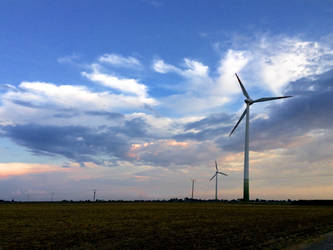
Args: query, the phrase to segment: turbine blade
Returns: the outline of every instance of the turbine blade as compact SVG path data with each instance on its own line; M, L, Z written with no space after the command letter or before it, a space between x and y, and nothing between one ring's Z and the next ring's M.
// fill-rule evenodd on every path
M218 173L226 176L228 176L228 175L222 172L220 172Z
M218 171L217 163L215 159L215 163L216 171Z
M245 88L242 83L237 74L235 72L235 74L237 78L241 88L244 96L248 99L251 99Z
M218 174L216 173L210 178L210 182L213 178L214 180L214 177Z
M247 107L242 114L240 118L230 133L229 136L233 135L232 134L235 130L241 121L244 117L247 111Z
M293 96L282 96L280 97L270 97L260 98L253 101L253 103L260 102L262 102L269 101L278 99L289 98Z

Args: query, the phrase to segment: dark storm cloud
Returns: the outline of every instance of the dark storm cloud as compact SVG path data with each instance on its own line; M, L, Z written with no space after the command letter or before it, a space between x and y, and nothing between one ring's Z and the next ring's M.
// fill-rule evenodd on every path
M116 131L120 133L125 134L130 137L135 138L139 138L150 137L148 134L149 127L150 127L143 118L133 118L135 119L125 121L125 122L123 126L115 127L114 126L113 131Z
M26 101L14 99L13 99L9 101L11 102L18 105L30 108L48 110L55 110L58 112L67 112L74 113L74 112L72 108L67 108L56 106L58 105L47 103L49 104L43 103L34 103L30 101ZM75 112L77 115L78 113L79 112Z
M18 144L26 147L36 154L40 154L65 157L69 159L80 163L90 161L101 165L105 159L109 161L114 158L121 159L129 159L128 154L131 144L131 140L137 138L145 138L148 136L146 132L148 126L144 120L140 118L135 118L125 122L117 127L107 127L91 128L80 126L55 126L31 124L10 126L2 126L2 135L8 137Z
M282 103L277 105L273 103L268 106L270 119L258 119L251 124L252 128L252 142L253 150L259 150L282 147L297 137L301 136L313 130L322 129L331 129L333 125L333 117L332 113L333 107L333 70L319 76L315 80L308 78L297 81L290 84L285 94L295 96Z
M105 117L109 119L120 119L124 118L124 115L119 113L103 111L89 111L85 112L85 114L95 116L101 116Z
M228 114L224 113L215 113L201 120L193 122L187 123L185 126L185 130L196 129L200 129L208 127L206 126L210 126L213 124L224 124L230 122L231 122L232 116Z
M57 113L52 116L55 118L71 118L79 115L79 112L74 112L74 111L72 112L67 112Z
M213 139L222 135L226 133L230 130L230 124L233 120L231 115L224 113L216 113L198 121L192 122L185 124L184 128L185 132L174 136L174 139L179 140L194 140L201 141ZM195 132L188 131L192 129L199 131Z
M58 155L63 156L74 161L81 162L90 161L100 163L100 159L97 157L103 154L107 154L110 156L121 157L125 157L129 147L127 140L122 136L114 134L111 130L105 131L98 131L97 129L93 129L76 126L66 126L62 127L54 126L44 126L32 124L25 125L7 126L1 128L5 135L17 143L28 148L33 152L37 154Z
M203 128L201 131L197 132L189 132L181 133L177 135L176 134L173 138L177 140L191 140L202 141L214 139L230 131L230 126L219 126L221 127L211 128Z
M19 100L12 100L12 102L18 105L31 108L39 108L43 107L41 105L33 104L32 102Z

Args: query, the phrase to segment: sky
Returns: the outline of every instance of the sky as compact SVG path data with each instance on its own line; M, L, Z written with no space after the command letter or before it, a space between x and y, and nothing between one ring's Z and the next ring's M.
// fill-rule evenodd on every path
M244 140L245 129L243 121L230 138L229 134L244 109L243 95L235 76L237 72L252 99L290 94L292 98L251 105L250 122L250 199L333 199L333 114L333 0L250 1L150 0L127 0L101 1L1 0L0 7L0 200L39 201L56 200L81 200L92 199L95 188L97 199L114 200L185 198L191 195L191 179L196 179L194 198L211 199L215 197L215 183L208 180L215 173L214 160L227 176L219 176L219 199L237 199L242 197Z

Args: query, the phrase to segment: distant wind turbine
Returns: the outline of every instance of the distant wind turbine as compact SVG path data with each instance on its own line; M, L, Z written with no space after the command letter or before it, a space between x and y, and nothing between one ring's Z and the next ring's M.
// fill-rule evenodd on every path
M215 200L219 199L218 198L218 174L219 174L223 175L228 176L227 174L220 172L219 171L217 166L217 162L215 160L215 165L216 171L214 175L210 178L210 181L214 179L214 178L216 179L215 192Z
M240 117L238 121L230 133L229 136L231 136L237 127L244 117L246 114L246 119L245 138L244 159L244 177L243 196L243 200L245 201L249 201L249 115L250 107L253 103L269 101L279 99L288 98L293 96L268 97L261 98L254 100L252 100L249 95L242 83L237 74L235 74L242 90L243 94L246 98L244 101L246 103L246 107L244 111Z
M195 198L194 197L194 187L195 179L191 179L192 181L192 186L191 199Z
M96 201L96 189L94 189L93 192L93 201Z

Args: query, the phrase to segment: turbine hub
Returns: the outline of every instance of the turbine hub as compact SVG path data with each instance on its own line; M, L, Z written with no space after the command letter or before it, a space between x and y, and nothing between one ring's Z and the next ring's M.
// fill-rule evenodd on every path
M250 105L253 104L253 100L251 99L245 99L244 101L245 103Z

